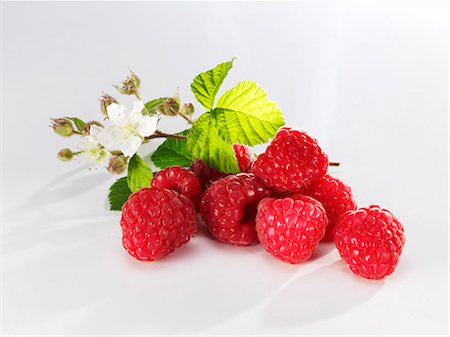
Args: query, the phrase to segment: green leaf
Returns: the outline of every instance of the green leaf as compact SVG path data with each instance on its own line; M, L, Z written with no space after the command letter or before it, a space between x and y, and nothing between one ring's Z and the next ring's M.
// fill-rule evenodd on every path
M144 160L136 154L130 159L128 166L128 175L127 179L128 185L131 191L134 192L144 187L149 187L153 176L152 170L150 168L144 161Z
M167 99L167 97L162 97L150 101L144 104L146 109L143 110L143 114L155 115L157 113L155 109ZM148 114L147 112L148 110Z
M235 59L234 57L232 60L218 65L214 68L205 72L201 73L195 77L191 85L191 89L194 94L196 98L202 105L207 111L213 108L214 104L215 97L220 87L232 66Z
M176 165L183 167L189 167L193 160L191 155L186 146L186 140L180 139L174 139L168 138L162 143L152 155L151 158L152 161L158 168L163 169L167 167ZM180 133L185 135L188 133L187 130Z
M267 98L267 94L262 88L252 81L241 81L233 88L224 93L219 99L215 109L211 112L215 117L220 136L225 140L231 144L235 143L246 144L252 146L266 142L275 135L277 131L284 123L282 112L276 104Z
M128 199L132 192L131 191L128 186L127 177L120 178L110 187L108 197L110 209L113 210L120 211L123 205Z
M74 123L76 127L79 132L82 132L84 127L86 123L80 119L75 117L65 117L70 120Z
M239 173L239 168L232 145L229 144L220 137L215 124L215 120L211 114L203 113L194 123L188 135L187 148L193 157L201 159L205 164L222 172L229 173Z

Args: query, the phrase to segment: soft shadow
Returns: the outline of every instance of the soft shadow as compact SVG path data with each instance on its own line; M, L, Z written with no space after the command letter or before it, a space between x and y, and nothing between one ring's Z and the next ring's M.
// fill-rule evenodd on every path
M291 282L283 289L276 294L267 304L263 312L263 323L267 328L274 329L290 326L301 326L314 321L324 320L339 315L356 307L367 301L383 288L383 281L376 281L366 280L355 275L351 272L342 260L340 260L332 264Z
M137 261L128 255L121 245L120 230L112 223L114 216L110 215L97 222L86 219L55 221L44 223L39 220L35 224L39 229L30 236L25 235L26 242L16 254L10 252L4 275L4 295L6 331L10 333L25 333L30 331L46 334L49 330L48 326L42 326L42 322L49 324L65 319L72 324L70 331L77 334L132 333L179 333L200 331L224 322L259 304L295 274L294 269L260 281L260 267L250 256L263 248L258 246L238 247L222 244L203 236L195 238L187 245L182 247L160 261L146 263ZM75 319L66 318L72 313L83 312L84 308L90 308L86 314ZM27 322L27 328L21 325L22 320Z
M111 174L107 173L86 174L87 167L82 167L70 171L53 179L34 191L24 202L5 211L4 216L6 219L11 218L21 217L35 210L45 206L50 206L54 204L60 203L68 199L74 198L93 189L111 179ZM84 175L78 176L76 175L81 173Z
M334 242L320 242L319 245L316 250L308 261L314 261L319 259L326 255L335 249L335 245Z
M112 223L115 219L105 209L92 203L86 204L84 194L88 195L88 199L94 199L93 190L111 179L111 175L107 173L98 173L94 174L86 172L87 167L81 167L70 171L49 181L39 188L34 190L22 203L6 211L2 218L4 222L3 244L8 255L27 250L35 246L45 244L54 244L58 246L65 244L70 247L79 243L85 238L91 238L97 234L98 228L86 226L94 218L110 216ZM72 235L71 233L81 231L85 233L85 237Z

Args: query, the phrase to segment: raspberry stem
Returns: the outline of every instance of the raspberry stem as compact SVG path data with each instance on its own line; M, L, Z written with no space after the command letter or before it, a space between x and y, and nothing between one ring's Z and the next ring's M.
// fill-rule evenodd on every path
M329 162L329 166L336 166L334 167L340 166L340 163L338 162Z

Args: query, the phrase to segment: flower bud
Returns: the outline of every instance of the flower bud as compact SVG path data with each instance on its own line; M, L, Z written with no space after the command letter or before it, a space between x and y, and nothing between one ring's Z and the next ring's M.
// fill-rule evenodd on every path
M140 80L135 73L134 73L130 70L131 74L122 82L120 86L115 86L116 89L121 93L127 95L132 95L138 93L138 89L140 85Z
M72 123L68 120L64 118L59 118L55 119L50 119L52 120L52 124L51 126L55 132L59 135L64 137L68 137L72 135L74 131Z
M185 102L187 103L183 103L180 109L180 113L188 117L191 117L193 114L195 109L193 104L189 102Z
M57 158L63 161L68 161L72 159L74 155L74 153L68 148L63 148L65 149L60 150L57 155Z
M100 104L102 113L106 115L107 115L107 107L113 103L118 103L116 99L111 96L107 94L103 94L100 100Z
M127 164L127 160L125 156L122 154L116 154L111 157L108 164L107 169L110 173L120 174L124 172L126 168Z
M82 133L83 136L86 136L90 135L90 130L92 125L96 125L103 128L103 126L100 122L96 121L89 121L91 122L87 122L83 128Z
M156 109L159 113L164 114L170 116L174 116L179 113L178 112L180 107L179 102L176 98L168 97L163 103L159 105Z

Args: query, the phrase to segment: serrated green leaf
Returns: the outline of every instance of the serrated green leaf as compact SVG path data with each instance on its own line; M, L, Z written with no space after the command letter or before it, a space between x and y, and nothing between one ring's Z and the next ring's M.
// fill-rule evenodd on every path
M143 114L155 115L157 113L156 108L161 104L168 98L166 97L162 97L150 101L144 104L146 109L143 110Z
M235 143L246 144L252 146L266 142L275 135L277 131L284 123L282 112L276 104L267 98L267 94L262 88L252 81L241 81L233 88L224 93L219 99L215 109L211 112L215 117L220 136L225 140L231 144Z
M192 156L188 150L186 146L186 140L180 139L174 139L168 138L158 147L156 151L152 154L151 159L155 166L161 169L174 165L184 167L189 167L193 160ZM188 130L179 133L186 135Z
M153 173L148 164L146 164L142 158L135 154L130 160L128 166L128 174L127 178L128 186L133 193L140 189L144 187L149 187L151 181L153 177Z
M214 105L214 101L218 91L229 71L232 67L235 60L235 57L232 60L218 65L214 68L205 72L201 73L195 77L191 85L191 89L194 94L196 98L202 105L206 110L212 109Z
M215 121L212 115L204 112L194 123L188 135L187 148L193 157L201 159L205 164L222 172L229 173L239 173L239 168L234 151L231 145L226 142L221 138L215 125Z
M128 199L132 192L131 191L128 186L127 177L120 178L110 187L108 197L110 209L113 210L120 211L123 205Z
M84 127L86 123L80 119L75 117L65 117L70 120L74 123L76 127L79 132L82 132Z

